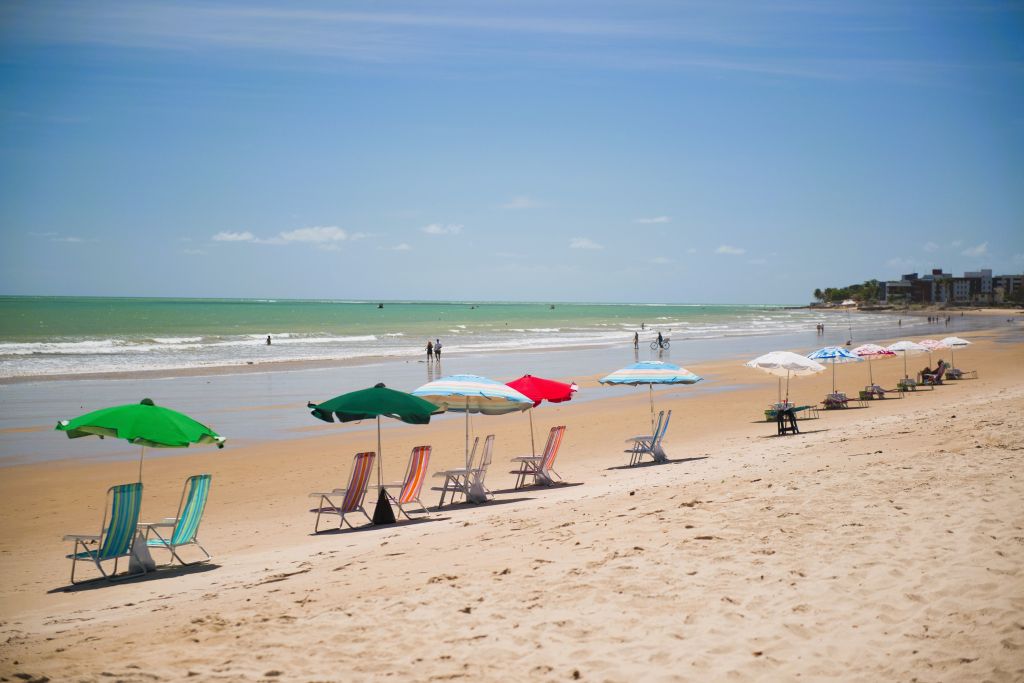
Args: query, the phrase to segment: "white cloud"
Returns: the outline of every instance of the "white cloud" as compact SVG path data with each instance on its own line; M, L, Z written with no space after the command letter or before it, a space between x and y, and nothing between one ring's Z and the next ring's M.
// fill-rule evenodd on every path
M575 237L570 240L570 248L574 249L597 250L603 249L603 246L586 237Z
M286 243L291 242L322 244L329 244L348 239L348 235L346 231L335 226L315 226L288 231L279 233L279 239Z
M736 255L742 255L746 253L745 249L732 246L728 245L720 245L714 252L719 254Z
M391 250L398 251L409 251L413 248L407 243L402 242L392 247L391 246Z
M673 263L672 259L663 256L653 257L650 262L654 264L664 265Z
M372 233L356 232L354 233L350 233L348 237L349 241L355 241L365 239L373 236Z
M923 248L925 252L933 252L939 249L939 245L934 242L930 241L926 243Z
M633 223L644 224L658 224L669 223L671 219L669 216L655 216L657 217L645 218L638 218L634 219Z
M206 255L207 253L206 251L199 249L182 249L182 253L186 255Z
M212 240L219 242L248 242L256 240L255 236L250 231L238 232L223 231L213 235Z
M752 259L748 259L747 263L753 265L762 265L767 264L767 260L763 258L756 258Z
M983 242L979 244L962 250L963 255L971 257L980 257L988 255L987 242Z
M463 227L461 224L445 224L433 223L421 228L421 231L430 235L455 235L460 234Z
M52 237L48 240L51 242L60 243L82 243L86 241L82 238L73 236L62 236L60 237Z
M951 242L950 246L953 248L958 248L963 244L962 240L956 240Z
M686 253L690 254L694 254L697 253L697 252L696 248L691 247L686 250Z
M517 196L506 202L500 205L500 208L508 210L515 210L537 208L543 205L541 203L527 196Z

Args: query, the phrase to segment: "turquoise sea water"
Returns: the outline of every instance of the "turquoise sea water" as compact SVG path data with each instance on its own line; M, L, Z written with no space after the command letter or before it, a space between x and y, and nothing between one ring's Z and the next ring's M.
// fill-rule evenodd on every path
M142 298L0 297L0 378L232 366L290 361L309 361L412 358L423 354L427 339L442 339L445 354L479 353L631 344L634 331L640 331L645 346L659 331L677 341L751 335L782 334L812 328L820 320L836 321L836 317L805 309L752 305L696 305L540 303L416 302L370 302L318 300L162 299ZM872 316L858 325L886 325L888 316ZM272 336L272 346L265 345L266 335Z

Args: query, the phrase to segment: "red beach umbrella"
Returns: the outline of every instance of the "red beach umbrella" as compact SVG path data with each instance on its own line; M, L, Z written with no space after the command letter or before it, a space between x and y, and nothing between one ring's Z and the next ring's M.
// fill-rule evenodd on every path
M554 403L558 403L571 400L572 396L579 388L575 383L565 383L553 380L525 375L517 379L506 383L506 385L518 391L534 402L534 407L539 406L544 400ZM534 433L532 417L532 410L530 410L531 451L535 455Z

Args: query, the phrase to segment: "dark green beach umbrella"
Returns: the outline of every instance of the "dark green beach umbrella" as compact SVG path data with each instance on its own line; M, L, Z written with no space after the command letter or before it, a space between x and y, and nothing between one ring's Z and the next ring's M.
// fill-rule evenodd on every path
M377 437L378 485L382 484L382 460L380 426L380 416L388 417L410 424L428 424L432 415L444 411L432 403L413 395L387 388L382 382L373 387L344 394L319 404L308 403L312 416L327 422L350 422L377 418ZM374 524L395 523L395 518L384 492L380 487L377 506L373 518Z
M143 447L139 465L139 481L142 481L142 466L145 447L164 448L180 448L195 444L215 444L221 449L226 440L204 425L181 413L155 404L151 399L146 398L137 404L129 404L101 409L69 420L61 420L54 429L65 432L70 439L88 436L111 437L123 439Z

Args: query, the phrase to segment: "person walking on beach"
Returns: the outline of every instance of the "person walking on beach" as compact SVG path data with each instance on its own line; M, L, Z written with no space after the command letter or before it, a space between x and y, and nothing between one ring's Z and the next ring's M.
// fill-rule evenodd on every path
M440 362L441 356L442 344L439 339L435 339L434 350L434 354L436 362Z
M638 349L639 347L639 337L638 332L634 332L634 339L633 341L634 345L634 349Z
M426 348L427 361L428 363L433 360L433 343L429 338L427 343Z

